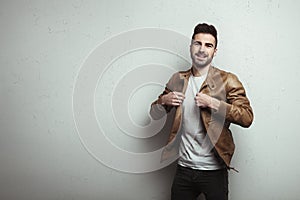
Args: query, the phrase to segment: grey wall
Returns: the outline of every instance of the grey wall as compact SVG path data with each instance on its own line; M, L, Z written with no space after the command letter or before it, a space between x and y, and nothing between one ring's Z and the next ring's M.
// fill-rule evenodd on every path
M80 77L85 62L103 41L130 30L151 27L166 29L189 38L195 25L199 22L207 22L216 25L220 39L218 54L213 64L226 70L236 73L243 82L255 112L255 121L250 129L243 129L236 126L232 126L237 150L232 163L241 173L230 172L230 199L236 200L269 199L298 199L300 178L298 147L300 138L298 126L300 108L299 81L300 70L299 66L300 58L299 36L300 2L291 0L211 1L165 1L161 0L147 1L14 1L0 1L0 72L1 76L0 90L0 199L56 199L151 200L167 200L175 168L174 164L148 172L133 173L124 172L124 165L135 170L136 164L127 160L116 152L112 152L97 137L84 140L89 131L81 132L76 116L83 120L93 121L84 115L84 105L75 111L72 103L76 84L79 79L89 81L89 77ZM163 64L164 73L157 80L151 72L149 76L157 81L133 91L130 100L125 99L126 107L133 121L143 126L150 122L146 115L149 103L157 96L166 80L174 70L188 68L189 62L173 54L155 50L144 49L119 58L98 81L95 91L95 117L99 120L108 120L103 130L115 145L130 152L142 152L146 154L160 147L160 138L152 139L133 137L125 137L123 130L111 121L111 106L98 106L108 102L107 97L113 98L110 87L115 88L117 81L136 66L152 63L157 67ZM121 43L108 49L114 52L122 49L126 44ZM97 77L105 68L101 63L94 70ZM188 48L176 48L175 41L174 52L187 52ZM141 169L148 167L154 163L142 162ZM137 36L147 41L147 35ZM120 85L119 91L126 91L126 81L123 90ZM86 142L94 141L89 147ZM106 157L106 161L101 160L101 156ZM123 96L118 96L121 103ZM122 111L121 120L125 118ZM174 67L168 71L168 66Z

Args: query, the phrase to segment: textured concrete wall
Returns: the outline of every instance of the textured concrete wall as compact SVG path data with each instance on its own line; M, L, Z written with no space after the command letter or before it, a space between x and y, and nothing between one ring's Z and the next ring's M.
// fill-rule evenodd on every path
M300 96L298 92L300 70L299 23L299 1L287 0L256 0L246 1L236 0L226 1L210 0L166 1L162 0L146 1L115 1L8 1L0 1L0 90L0 199L12 200L25 199L49 199L153 200L168 200L175 164L166 166L154 164L155 157L147 158L151 153L163 146L164 135L148 137L155 128L147 128L146 124L151 124L147 115L149 104L158 94L173 71L189 67L188 52L188 41L194 26L201 21L214 24L219 31L219 50L213 64L238 75L245 87L254 109L255 120L251 128L245 129L236 126L232 127L236 144L236 152L232 163L241 173L230 172L230 200L275 199L299 199L299 170L300 160L297 154L300 138L298 129ZM158 36L149 35L145 27L154 27ZM141 42L139 51L133 48L128 52L137 39ZM96 126L91 122L98 122L98 134L92 134ZM104 134L111 143L105 143L105 139L99 137ZM124 155L120 153L109 144L123 150ZM135 36L134 31L127 36L128 30L139 30ZM170 31L170 39L164 36L166 30ZM164 44L169 51L157 49ZM100 46L104 43L115 45ZM136 84L136 88L131 88L131 84ZM159 76L153 72L162 72ZM132 160L140 155L140 159ZM119 56L116 60L112 55Z

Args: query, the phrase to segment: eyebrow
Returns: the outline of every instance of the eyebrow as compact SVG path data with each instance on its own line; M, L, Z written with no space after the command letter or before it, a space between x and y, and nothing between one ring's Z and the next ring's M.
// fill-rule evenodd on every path
M213 47L215 46L211 43L206 43L204 45L209 47ZM199 43L197 44L202 45L202 42L198 41L193 41L193 43Z

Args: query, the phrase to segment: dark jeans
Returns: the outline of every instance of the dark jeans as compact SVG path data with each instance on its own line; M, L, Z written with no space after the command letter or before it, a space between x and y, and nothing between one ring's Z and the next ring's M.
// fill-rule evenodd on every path
M206 200L228 200L228 172L226 168L218 170L197 170L184 167L178 165L176 173L174 179L171 191L171 200L196 200L201 193L205 194Z

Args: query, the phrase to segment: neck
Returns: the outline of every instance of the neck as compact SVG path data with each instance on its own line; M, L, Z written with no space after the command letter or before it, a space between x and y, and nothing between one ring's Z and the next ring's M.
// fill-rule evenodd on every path
M192 74L197 77L200 76L201 76L207 73L210 67L210 65L208 65L204 67L195 67L195 65L193 65L192 68Z

